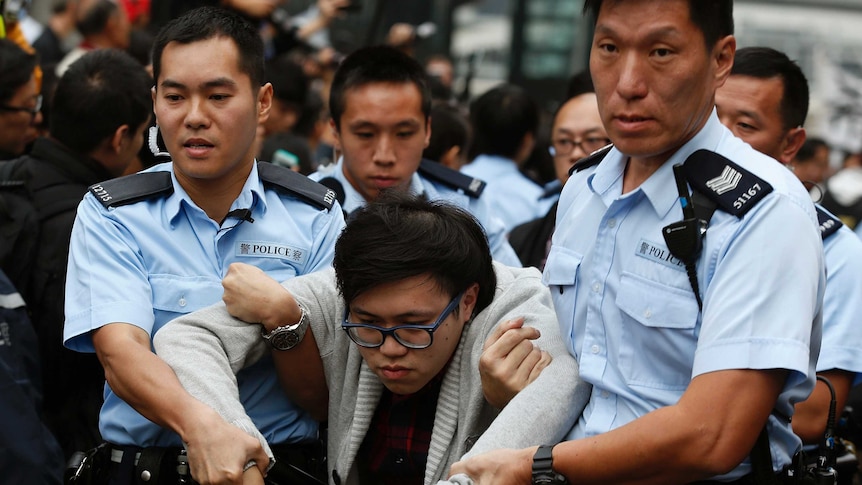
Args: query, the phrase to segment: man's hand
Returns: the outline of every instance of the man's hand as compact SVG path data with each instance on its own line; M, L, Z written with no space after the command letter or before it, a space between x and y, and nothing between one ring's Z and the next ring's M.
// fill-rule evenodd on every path
M501 409L518 393L539 376L541 372L551 361L551 354L538 348L530 341L539 338L540 334L536 328L523 326L524 317L504 322L497 326L485 342L479 362L479 369L484 395L487 401L496 408Z
M459 461L453 464L450 470L450 476L461 473L470 477L474 485L521 485L530 483L532 475L532 458L538 447L532 447L518 450L510 449L502 449L478 455L463 461Z
M211 413L202 413L200 424L194 428L187 438L186 444L191 474L195 481L201 485L226 484L262 483L262 478L269 463L269 459L258 440L238 428L226 422L213 410ZM256 467L244 472L245 466L251 460L256 461ZM255 475L261 477L260 481L256 481Z
M291 294L276 281L257 267L242 263L232 263L222 283L224 290L223 300L230 315L243 321L251 323L262 323L268 331L287 323L296 323L301 316L297 305Z

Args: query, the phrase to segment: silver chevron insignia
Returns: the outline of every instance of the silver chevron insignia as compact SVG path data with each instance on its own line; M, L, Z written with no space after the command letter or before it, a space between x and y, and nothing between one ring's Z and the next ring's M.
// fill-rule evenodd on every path
M714 191L719 195L721 195L736 188L742 177L741 174L730 166L726 166L720 176L714 178L706 182L706 186Z

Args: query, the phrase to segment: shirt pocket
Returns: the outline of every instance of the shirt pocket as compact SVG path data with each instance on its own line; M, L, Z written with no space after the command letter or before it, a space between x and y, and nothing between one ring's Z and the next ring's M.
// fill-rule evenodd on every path
M568 347L572 355L576 355L574 351L576 347L575 336L575 311L578 275L583 255L565 247L559 246L552 246L547 259L542 279L543 283L550 288L555 310L560 327L561 335L567 342Z
M223 289L220 279L203 276L184 276L161 274L152 274L149 278L153 296L153 307L156 312L163 312L177 316L197 310L219 302L223 293Z
M698 324L699 309L692 290L671 286L630 273L622 273L616 301L617 307L622 311L623 337L620 343L620 369L628 385L675 391L683 391L689 385L697 341L696 335Z

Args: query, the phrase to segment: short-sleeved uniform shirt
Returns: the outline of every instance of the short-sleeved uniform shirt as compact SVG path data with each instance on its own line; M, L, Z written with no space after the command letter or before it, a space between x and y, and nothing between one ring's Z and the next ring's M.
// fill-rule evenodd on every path
M483 195L479 197L472 197L458 190L439 182L424 177L417 172L412 175L410 186L410 193L418 195L425 195L430 200L445 200L457 206L470 212L479 222L483 228L488 239L493 259L509 266L522 267L520 261L507 239L507 231L501 220L493 214L492 209ZM328 177L336 179L342 186L345 196L342 206L345 212L349 214L366 204L366 200L350 183L344 175L342 158L336 163L320 169L309 176L314 180L321 180Z
M506 230L510 231L519 225L545 215L556 200L545 198L545 189L521 173L517 165L513 160L499 156L487 155L479 155L471 162L461 167L461 172L488 182L484 194L487 198L495 214L503 220Z
M221 225L207 216L191 199L177 181L170 162L147 170L170 172L174 191L168 195L162 194L134 203L106 209L91 192L81 201L72 233L66 290L64 343L73 350L94 352L91 331L113 322L123 322L138 326L152 336L171 319L219 302L223 293L221 281L231 263L240 262L257 266L278 281L329 267L333 258L335 241L344 225L343 214L337 204L328 210L312 204L288 192L264 186L255 164L239 196L230 209L251 208L251 220L229 216ZM308 441L317 438L317 424L289 400L279 386L271 359L267 359L237 375L241 399L249 415L270 443L291 443ZM100 414L100 430L105 441L123 445L150 446L182 446L179 436L150 422L117 396L106 383L105 401Z
M622 184L627 157L613 148L597 166L574 173L565 186L559 204L556 229L543 277L551 289L562 335L580 365L580 376L594 386L590 402L568 438L573 439L600 434L619 427L656 409L676 403L694 376L729 369L786 369L790 371L768 425L774 469L779 471L802 445L785 417L793 415L793 403L805 399L812 390L821 334L820 316L824 282L822 248L814 207L806 191L789 171L737 139L721 124L714 111L705 127L637 188L623 195ZM672 167L700 148L719 153L771 185L774 189L740 218L719 209L712 215L696 267L703 308L700 312L683 263L671 255L662 237L662 228L683 218ZM721 480L740 478L751 471L747 460Z
M827 280L823 304L823 335L817 367L818 372L834 369L839 369L857 374L857 380L862 371L862 325L859 320L862 310L862 242L847 226L843 226L823 240Z

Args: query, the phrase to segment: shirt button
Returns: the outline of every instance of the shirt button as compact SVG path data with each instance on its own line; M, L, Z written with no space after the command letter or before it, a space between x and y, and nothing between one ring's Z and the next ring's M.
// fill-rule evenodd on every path
M647 309L644 313L644 317L648 319L651 318L652 312L651 314L651 310Z
M179 306L181 307L185 307L187 303L185 298L183 297L181 297L178 302Z
M396 464L403 464L404 462L404 458L402 457L397 457L395 461Z
M603 390L600 394L601 398L607 399L610 395L610 394L607 390Z
M616 221L615 219L610 219L607 221L607 225L610 229L611 228L615 227Z
M594 293L599 293L601 288L601 285L597 282L593 284L592 289Z
M597 345L593 345L591 348L591 352L594 354L598 354L600 350L599 346Z

